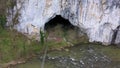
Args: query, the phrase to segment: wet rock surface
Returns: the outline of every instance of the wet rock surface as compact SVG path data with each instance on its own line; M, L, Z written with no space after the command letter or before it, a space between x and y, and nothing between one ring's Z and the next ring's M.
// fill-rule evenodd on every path
M80 53L82 52L82 56L81 58L79 53L74 52L73 53L74 50L69 52L72 54L67 55L66 53L66 56L56 56L52 57L48 54L46 58L46 63L50 61L53 63L56 68L119 68L120 67L119 63L120 65L120 61L116 61L118 62L111 60L113 59L111 59L106 55L101 52L97 52L99 51L93 48L95 47L89 46L90 47L86 47L86 49L79 48L79 49L80 50L76 49L81 52ZM77 56L78 55L78 53L80 58L77 57ZM42 57L39 58L42 60Z
M101 67L102 68L108 66L110 64L110 60L106 57L102 56L97 57L99 56L96 56L92 55L94 56L85 57L80 60L77 60L71 57L47 57L47 61L45 62L49 61L53 61L55 63L53 64L57 64L55 66L58 68L80 68L78 67L83 68L89 67L90 68Z
M80 60L77 60L71 57L48 57L48 55L46 60L48 60L45 62L49 61L53 61L55 65L55 67L60 68L97 68L95 67L100 68L104 68L104 67L108 68L109 64L110 66L111 61L110 61L108 57L107 59L107 57L103 55L99 56L93 56L95 55L89 56L88 54L88 57L85 57Z

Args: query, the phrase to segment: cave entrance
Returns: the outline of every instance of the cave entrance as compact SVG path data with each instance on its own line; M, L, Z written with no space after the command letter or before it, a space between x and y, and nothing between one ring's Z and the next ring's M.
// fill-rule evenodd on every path
M61 27L63 30L72 29L74 29L76 27L72 25L69 21L70 20L65 19L59 15L58 15L45 24L45 30L52 29L56 27L57 26Z
M68 42L72 42L72 43L76 41L78 37L77 38L78 34L78 27L72 25L69 21L70 20L65 19L59 15L58 15L52 19L48 22L46 23L44 28L47 34L48 34L48 38L47 39L52 41L59 42L59 43L62 42L63 44L63 40L65 43L67 41Z

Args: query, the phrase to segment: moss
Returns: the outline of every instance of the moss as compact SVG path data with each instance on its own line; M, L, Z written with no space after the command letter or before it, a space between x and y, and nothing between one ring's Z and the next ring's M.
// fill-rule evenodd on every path
M101 49L102 52L107 55L112 59L116 61L120 61L120 48L118 48L114 46L107 46L109 47L105 47Z
M0 33L0 62L6 62L16 59L20 57L24 57L28 55L33 52L34 52L34 50L39 48L40 51L39 45L38 47L38 42L36 45L36 41L32 41L30 40L20 33L16 32L18 31L12 30L14 31L8 30L1 30ZM26 42L29 40L31 42Z
M33 40L28 39L28 38L15 30L3 29L5 30L1 29L0 32L0 63L4 63L7 62L21 58L24 58L31 55L32 54L40 54L42 51L44 46L41 45L40 42ZM52 40L48 41L47 40L47 44L46 41L44 45L47 45L49 49L47 50L52 50L61 48L66 46L70 46L63 40L60 42L56 42Z
M54 50L54 49L58 49L58 50L62 48L62 47L66 47L71 45L67 45L69 44L63 40L61 42L49 41L44 45L48 45L49 49Z
M28 39L27 37L18 32L14 30L10 31L12 30L6 29L1 29L0 32L0 63L3 63L8 62L12 60L15 60L20 58L24 58L28 56L31 56L31 54L40 54L41 51L42 53L43 47L40 43L41 42L36 42L38 41ZM91 43L87 43L81 42L83 43L78 44L83 50L86 49L91 46L94 47L95 51L98 51L98 53L101 52L106 55L112 59L114 59L116 61L120 61L120 49L114 46L110 46L106 47L104 46L100 46L102 45L97 43L93 44ZM48 46L48 50L52 50L57 49L55 50L60 50L62 49L62 52L60 52L61 53L63 54L59 54L59 53L59 52L56 51L54 52L51 53L53 54L47 54L52 56L61 55L63 56L68 55L72 56L69 54L73 53L68 50L67 51L63 49L63 47L68 47L72 45L69 45L65 40L59 41L61 42L52 40L46 40L48 41L43 44ZM78 52L75 58L77 59L83 56L84 56L84 52L74 51L77 52ZM74 50L80 50L78 49L80 48L76 49ZM71 49L70 47L69 49ZM57 53L58 53L57 55L56 53Z
M84 44L86 45L82 47L86 47L86 48L90 46L92 46L95 50L97 53L102 53L108 57L113 61L120 61L120 48L117 47L112 45L108 46L105 46L101 44L97 43L90 43L92 44L88 43L90 44Z

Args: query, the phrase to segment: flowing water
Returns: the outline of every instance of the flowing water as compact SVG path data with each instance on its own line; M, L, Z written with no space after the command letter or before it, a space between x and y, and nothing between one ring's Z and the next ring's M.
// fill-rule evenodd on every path
M99 45L91 44L79 44L73 47L67 48L66 48L60 51L54 51L48 52L46 56L44 68L120 68L120 58L115 59L117 60L113 59L105 53L104 49L106 49L110 50L111 49L108 49L112 47L107 47ZM36 57L27 62L28 63L18 65L12 68L41 68L42 60L43 60L42 58L44 57L40 56L38 57ZM120 51L119 49L113 47L113 49L115 49L119 51ZM118 56L116 55L118 54L114 55L114 56Z

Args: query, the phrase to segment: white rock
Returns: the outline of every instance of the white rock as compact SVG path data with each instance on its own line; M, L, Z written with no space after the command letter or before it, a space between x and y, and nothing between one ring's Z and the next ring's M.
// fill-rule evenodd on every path
M56 16L56 15L60 15L64 18L69 20L74 26L78 26L81 29L85 29L88 36L90 42L95 42L93 41L101 42L106 45L108 45L111 43L114 32L112 31L115 30L120 24L120 0L17 0L17 4L14 9L13 15L8 16L8 23L11 23L14 18L15 14L19 13L18 19L19 23L14 26L17 30L23 33L26 33L31 36L36 35L36 37L38 37L40 29L44 29L45 23L46 23ZM116 43L120 43L120 34L119 31L116 39ZM10 10L7 12L11 12Z

